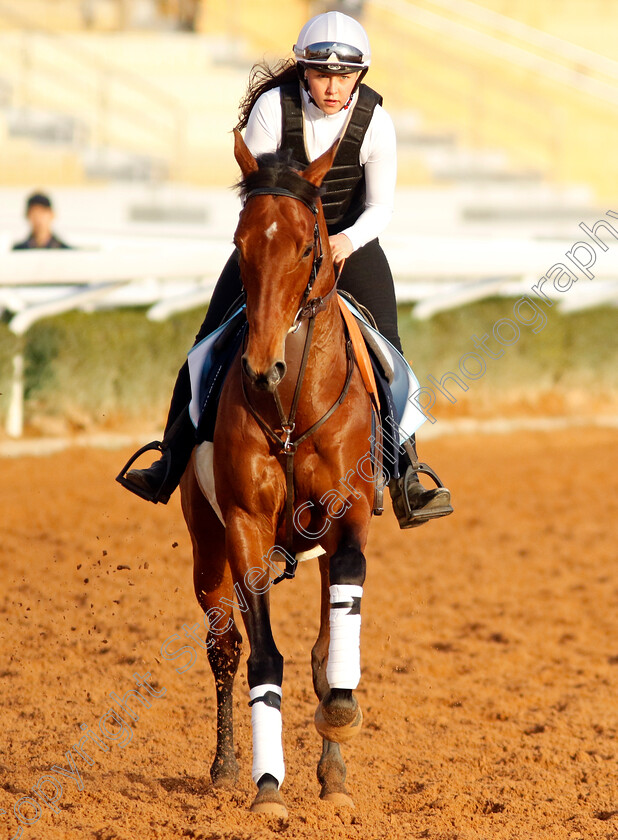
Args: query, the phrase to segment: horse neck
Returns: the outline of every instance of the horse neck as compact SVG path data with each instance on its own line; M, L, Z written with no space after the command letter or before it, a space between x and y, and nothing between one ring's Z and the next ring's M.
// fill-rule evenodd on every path
M333 361L336 362L338 356L343 356L343 351L345 347L345 339L342 321L339 309L338 296L335 290L328 298L325 310L319 313L316 317L314 329L314 344ZM328 231L323 211L320 204L319 209L318 223L322 243L326 245L323 255L322 267L317 278L313 295L326 298L336 285L338 279L338 275L333 265L332 256L328 242Z
M324 379L326 370L329 374L335 374L340 370L344 371L346 367L346 346L344 329L339 307L337 291L328 298L325 309L318 313L315 318L307 368L305 378L308 384L312 382L319 382ZM324 290L320 297L325 297L333 286L336 280L333 273L329 282L324 284Z

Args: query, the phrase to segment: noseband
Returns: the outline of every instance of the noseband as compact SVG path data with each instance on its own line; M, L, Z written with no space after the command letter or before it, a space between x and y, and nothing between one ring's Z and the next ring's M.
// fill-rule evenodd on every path
M295 421L301 388L307 364L315 320L318 313L326 308L327 302L336 291L340 270L336 270L335 279L332 289L323 297L309 298L323 262L324 255L321 235L319 230L317 206L287 189L275 186L255 188L246 194L245 202L254 196L263 195L284 196L299 201L310 210L314 217L313 261L309 279L291 330L296 331L304 318L309 319L300 367L289 413L286 418L277 387L273 394L281 425L281 437L258 413L251 404L246 390L245 375L241 367L241 380L243 395L249 411L268 438L278 446L285 458L286 488L285 523L285 538L286 568L273 583L277 583L295 576L296 561L292 554L294 531L293 519L294 513L294 484L293 480L294 456L299 445L313 434L336 410L343 402L348 392L354 365L354 357L350 339L346 339L346 379L339 397L331 406L309 429L293 440L292 435L295 430Z

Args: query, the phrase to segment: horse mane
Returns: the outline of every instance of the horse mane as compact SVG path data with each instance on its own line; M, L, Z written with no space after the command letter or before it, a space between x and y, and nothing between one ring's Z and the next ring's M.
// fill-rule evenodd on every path
M322 188L317 187L302 177L299 172L303 167L294 161L290 150L280 150L275 153L262 154L257 157L258 169L239 181L236 186L243 200L253 189L279 187L288 190L303 201L310 204L314 203L323 192Z

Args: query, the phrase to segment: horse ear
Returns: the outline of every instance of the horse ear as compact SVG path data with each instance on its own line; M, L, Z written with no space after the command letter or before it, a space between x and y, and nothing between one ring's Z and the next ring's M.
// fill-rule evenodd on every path
M329 150L328 150L315 160L301 173L304 178L317 187L321 186L323 179L332 166L336 155L340 140L336 140Z
M250 174L258 170L258 165L256 160L247 146L239 130L234 128L234 152L235 158L241 170L244 179Z

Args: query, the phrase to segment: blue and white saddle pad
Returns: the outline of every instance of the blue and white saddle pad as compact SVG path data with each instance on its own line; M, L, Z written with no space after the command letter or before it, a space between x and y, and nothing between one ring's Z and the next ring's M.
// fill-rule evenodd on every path
M420 388L418 380L405 359L385 337L369 324L361 314L347 299L343 298L345 304L356 318L363 334L368 335L368 344L375 358L377 346L377 355L382 357L379 361L391 390L395 412L395 419L399 427L399 443L402 443L418 430L423 423L427 419L411 398ZM238 309L227 321L193 347L188 354L188 361L192 396L189 409L192 422L197 429L200 421L201 414L209 399L208 389L212 387L212 378L214 358L213 349L218 339L225 331L230 323L244 307Z
M413 401L413 396L420 390L420 385L416 376L403 355L377 330L371 326L350 301L343 297L344 302L357 320L361 331L366 339L369 333L368 347L375 357L375 348L372 344L377 345L379 353L383 358L378 360L391 391L395 410L395 419L399 426L399 443L406 441L417 431L427 418ZM390 365L390 371L386 369L386 365Z

